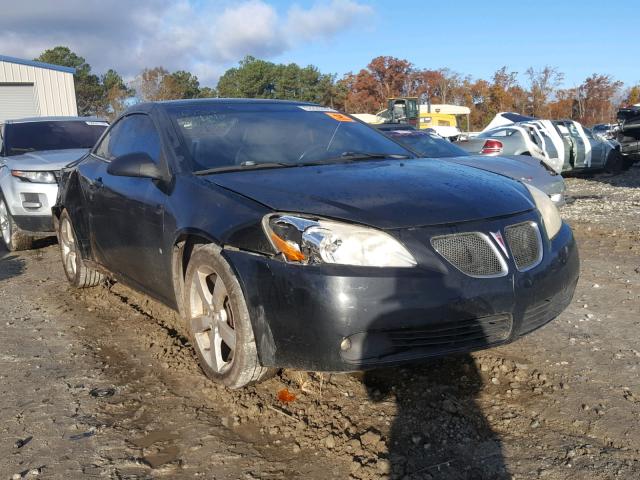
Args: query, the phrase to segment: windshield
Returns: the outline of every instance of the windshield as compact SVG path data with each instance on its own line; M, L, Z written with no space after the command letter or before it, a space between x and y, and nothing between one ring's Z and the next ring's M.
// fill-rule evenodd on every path
M469 153L445 139L425 132L406 130L387 131L386 133L392 138L411 149L420 155L425 157L440 158L465 156L469 155Z
M181 134L192 161L192 170L197 172L212 169L227 169L235 167L269 165L273 166L327 163L334 161L346 161L360 157L414 156L412 154L380 133L348 116L323 107L291 104L255 103L223 103L168 105L167 110Z
M4 147L5 155L17 155L33 151L92 148L108 125L105 121L75 121L51 121L18 123L5 125L5 142Z

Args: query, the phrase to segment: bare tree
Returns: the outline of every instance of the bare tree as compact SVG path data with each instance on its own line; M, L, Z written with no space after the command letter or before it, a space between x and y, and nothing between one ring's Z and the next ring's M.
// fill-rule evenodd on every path
M544 116L548 113L546 110L546 106L555 90L559 87L564 79L564 74L559 71L556 67L546 66L540 70L534 70L531 66L525 73L529 80L529 113L534 116Z

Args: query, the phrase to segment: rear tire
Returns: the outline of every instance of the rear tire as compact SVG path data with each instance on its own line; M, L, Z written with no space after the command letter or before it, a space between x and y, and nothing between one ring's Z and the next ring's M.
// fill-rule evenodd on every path
M636 162L629 156L623 156L624 159L623 164L623 170L626 171L630 169L633 165Z
M608 154L606 160L604 168L605 172L612 174L617 174L621 173L624 168L625 164L625 160L623 156L618 149L612 149Z
M12 252L31 249L33 245L34 237L22 232L16 224L12 217L4 198L0 194L0 231L3 242L8 250Z
M97 286L105 280L105 276L99 272L86 266L82 258L78 247L77 238L68 212L64 210L61 215L58 224L58 230L57 234L61 252L63 267L66 276L70 284L76 288L85 288Z
M184 285L184 310L191 342L196 352L201 368L210 379L222 383L233 390L264 380L275 373L274 369L263 367L258 359L256 343L244 295L239 283L229 265L220 254L220 249L214 245L203 245L195 249L188 264Z

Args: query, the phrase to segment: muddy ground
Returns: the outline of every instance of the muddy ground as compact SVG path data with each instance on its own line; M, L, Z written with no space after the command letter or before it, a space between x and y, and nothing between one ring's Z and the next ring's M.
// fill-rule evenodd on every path
M474 354L451 357L408 368L377 371L359 375L325 375L287 371L258 386L233 393L204 379L178 317L172 312L121 285L75 292L66 285L55 240L42 240L36 250L15 255L0 250L0 478L91 478L324 479L328 478L487 479L625 479L640 478L640 167L621 175L567 179L573 202L562 210L579 239L582 262L581 277L573 304L554 322L516 343ZM284 388L296 398L285 404L277 396Z

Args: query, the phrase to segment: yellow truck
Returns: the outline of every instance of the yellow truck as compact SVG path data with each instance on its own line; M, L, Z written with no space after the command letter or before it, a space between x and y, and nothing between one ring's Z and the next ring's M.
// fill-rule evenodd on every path
M420 129L432 128L440 135L446 138L455 139L462 133L462 119L466 121L464 127L468 130L470 110L468 107L445 104L418 104L417 97L388 98L388 108L374 115L368 114L355 114L354 116L365 122L373 124L388 123L406 123Z

